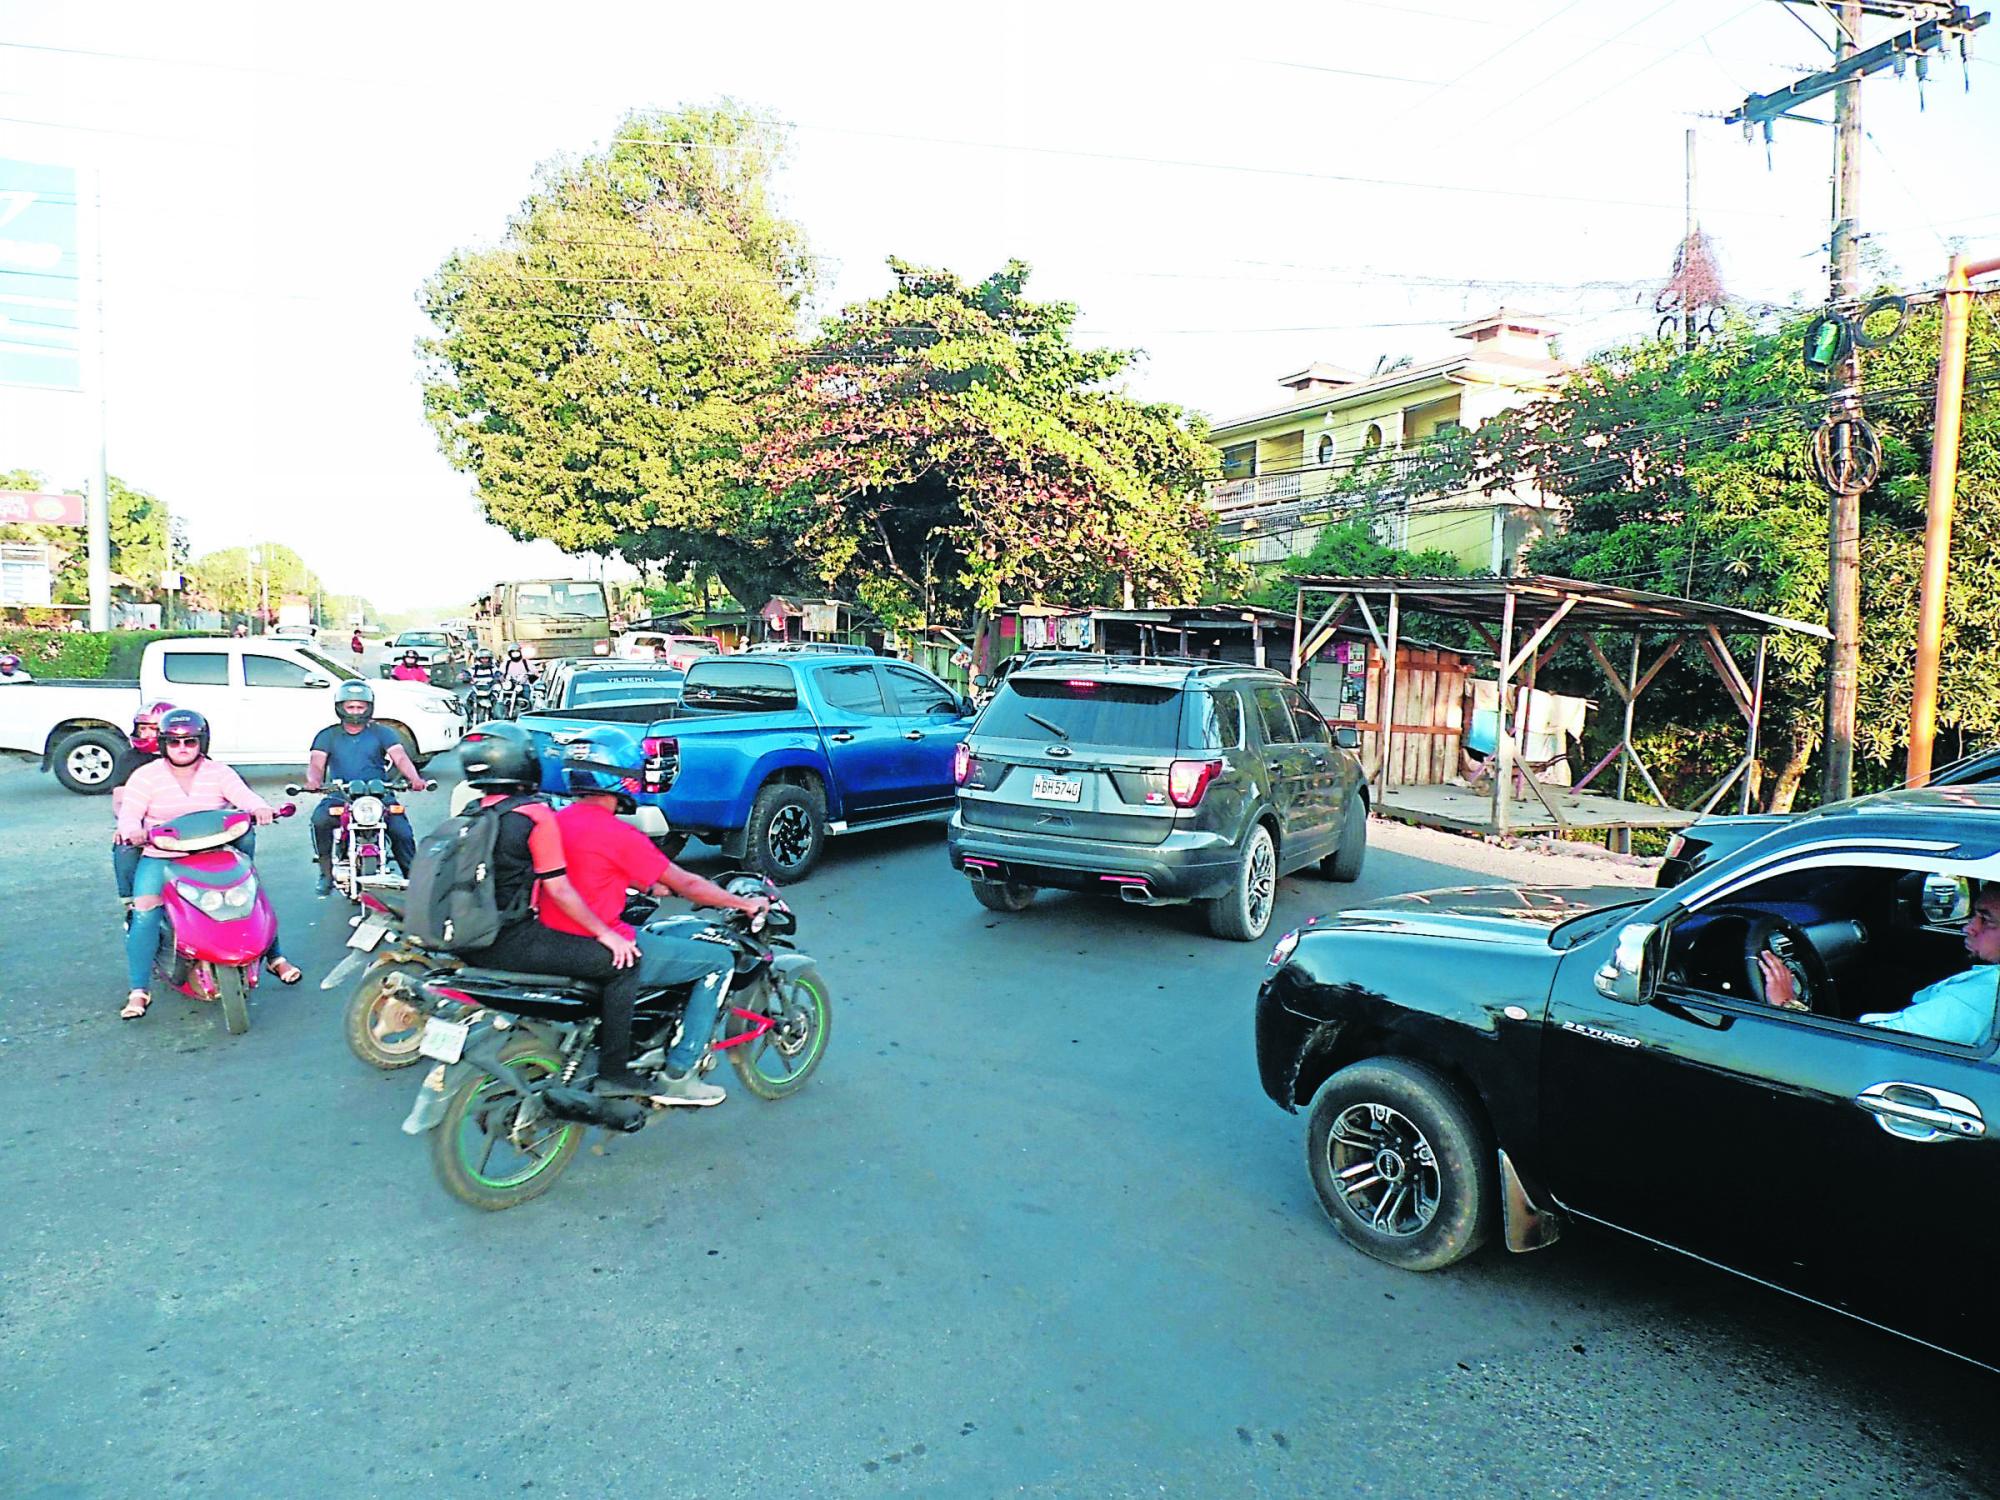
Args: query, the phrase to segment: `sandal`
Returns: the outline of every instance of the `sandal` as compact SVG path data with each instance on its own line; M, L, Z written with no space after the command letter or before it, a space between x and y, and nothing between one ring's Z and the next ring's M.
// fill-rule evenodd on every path
M297 984L302 979L302 971L283 957L275 955L265 961L268 971L283 984L288 986Z
M141 1018L146 1014L152 999L151 991L142 989L133 989L128 994L127 1002L119 1014L121 1019L128 1020Z

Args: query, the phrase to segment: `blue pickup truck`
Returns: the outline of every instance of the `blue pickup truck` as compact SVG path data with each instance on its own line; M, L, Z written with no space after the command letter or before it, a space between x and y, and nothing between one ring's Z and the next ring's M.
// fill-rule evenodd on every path
M948 815L955 802L954 758L976 712L970 700L913 665L860 654L779 656L747 653L699 658L690 665L676 703L663 703L651 723L615 722L587 713L537 712L521 716L542 754L546 789L561 790L563 761L587 734L601 747L617 746L616 763L648 769L648 780L666 788L641 792L639 801L659 807L676 837L697 837L720 844L726 855L783 882L799 881L813 869L831 835Z

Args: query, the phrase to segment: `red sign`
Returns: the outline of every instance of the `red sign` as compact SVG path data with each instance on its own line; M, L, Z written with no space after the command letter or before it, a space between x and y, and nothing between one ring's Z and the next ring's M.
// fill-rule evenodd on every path
M0 523L25 523L76 526L86 525L86 504L83 496L73 494L9 491L0 490Z

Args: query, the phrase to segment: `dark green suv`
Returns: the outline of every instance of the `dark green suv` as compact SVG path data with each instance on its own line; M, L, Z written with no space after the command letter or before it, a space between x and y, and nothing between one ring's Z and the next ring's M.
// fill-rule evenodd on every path
M1366 852L1367 793L1352 727L1333 728L1292 683L1276 671L1233 664L1109 658L1100 663L1063 662L1023 668L1008 677L957 752L957 806L949 824L949 855L983 905L1001 911L1023 911L1041 887L1098 892L1143 905L1201 903L1215 935L1244 942L1262 936L1269 923L1279 876L1312 864L1335 881L1358 879Z

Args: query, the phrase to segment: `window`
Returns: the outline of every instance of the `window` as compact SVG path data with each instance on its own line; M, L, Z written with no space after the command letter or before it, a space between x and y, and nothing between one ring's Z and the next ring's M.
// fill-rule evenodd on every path
M246 653L243 658L244 681L248 687L301 688L306 686L313 675L307 668L289 660L268 656Z
M514 585L514 613L518 619L608 619L603 585L594 581L553 581Z
M617 702L668 702L677 697L685 675L676 671L655 672L617 672L577 675L568 690L569 707Z
M898 713L905 716L928 717L945 716L958 717L961 703L957 694L926 674L913 668L885 664L883 670L888 679L888 685Z
M1330 465L1334 457L1336 449L1334 437L1330 434L1322 434L1318 440L1316 451L1316 460L1319 466L1324 467Z
M1310 702L1296 689L1289 688L1282 691L1291 710L1295 731L1300 742L1324 745L1331 745L1331 732L1324 718Z
M683 690L683 704L687 709L708 712L778 712L796 709L798 702L792 669L781 663L705 658L691 666Z
M167 652L163 659L163 674L166 681L186 685L227 685L227 654L218 652Z
M1367 427L1363 440L1362 446L1365 451L1372 454L1379 450L1383 446L1385 439L1384 431L1380 423L1372 423Z
M817 674L818 688L828 705L840 711L870 717L894 717L885 707L881 691L873 666L866 663L840 665L824 669Z
M1172 751L1180 746L1182 691L1174 687L1094 680L1032 677L1018 674L1010 678L979 720L978 733L983 737L1130 747Z
M1253 441L1224 447L1221 454L1221 471L1223 480L1234 480L1254 477L1257 471L1256 457L1258 445Z
M299 655L320 668L335 682L351 678L355 673L348 667L337 664L315 651L304 647L295 647Z
M1284 696L1279 688L1271 686L1261 686L1254 689L1254 700L1265 745L1281 745L1295 743L1295 732Z
M1221 750L1240 748L1243 742L1243 706L1238 694L1227 689L1190 694L1191 731L1189 739L1192 749Z

